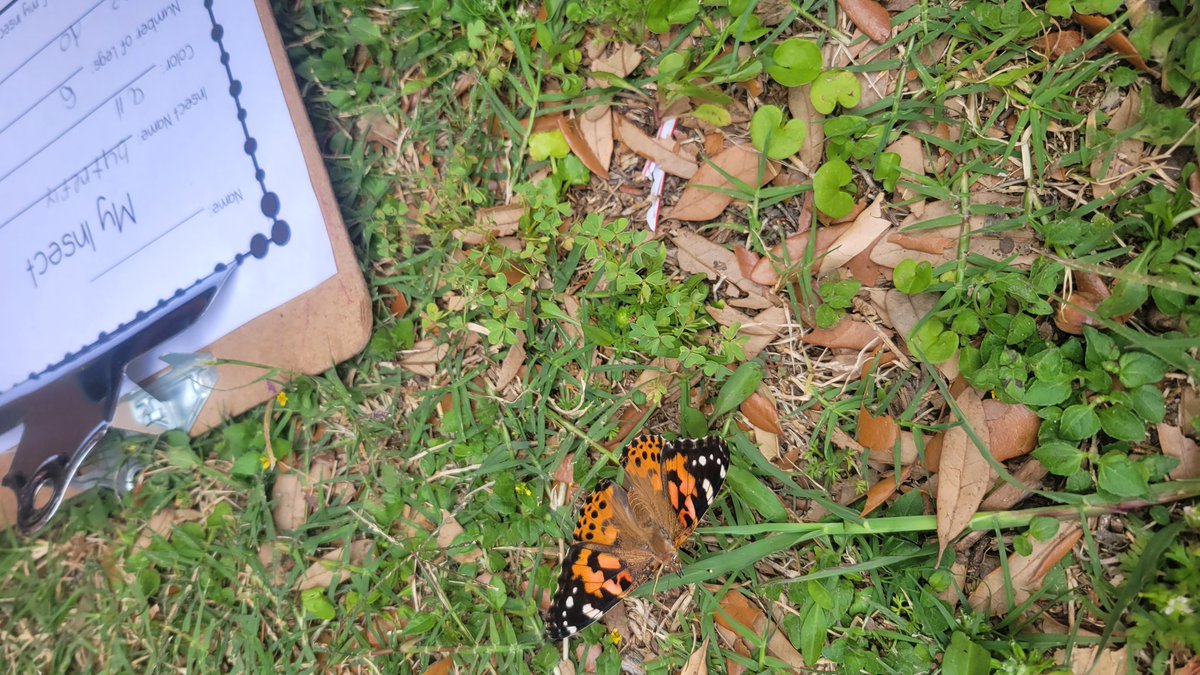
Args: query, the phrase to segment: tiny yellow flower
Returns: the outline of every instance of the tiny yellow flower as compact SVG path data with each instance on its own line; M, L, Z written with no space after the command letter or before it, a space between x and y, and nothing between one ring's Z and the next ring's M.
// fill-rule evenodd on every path
M614 629L610 632L609 639L614 646L619 647L622 640L622 637L618 631Z
M518 483L515 487L515 491L519 494L527 497L532 495L532 491L523 483Z
M265 455L260 456L260 461L262 468L264 471L269 469L271 464L270 458Z
M278 406L282 407L286 406L289 399L285 391L280 391L275 398Z

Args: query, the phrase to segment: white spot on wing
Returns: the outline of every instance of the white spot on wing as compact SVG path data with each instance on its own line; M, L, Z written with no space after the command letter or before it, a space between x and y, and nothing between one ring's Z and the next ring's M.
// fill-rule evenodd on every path
M565 601L565 607L570 608L574 607L574 596L568 596ZM564 616L567 614L564 610Z
M586 604L582 606L582 611L585 615L594 620L597 620L603 616L603 612L594 608L590 604Z
M702 455L697 458L698 463L702 466L705 466L707 463L707 458Z
M703 481L702 485L705 491L708 502L712 502L714 497L713 490L711 483L706 477Z
M720 470L720 475L723 480L726 476L726 469L724 465L721 465Z

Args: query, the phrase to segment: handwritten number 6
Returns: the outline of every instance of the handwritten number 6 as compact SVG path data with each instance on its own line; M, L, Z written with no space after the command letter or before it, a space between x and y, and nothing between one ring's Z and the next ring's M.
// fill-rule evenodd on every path
M76 95L71 86L62 86L59 90L60 95L67 109L72 109L75 107L77 100Z

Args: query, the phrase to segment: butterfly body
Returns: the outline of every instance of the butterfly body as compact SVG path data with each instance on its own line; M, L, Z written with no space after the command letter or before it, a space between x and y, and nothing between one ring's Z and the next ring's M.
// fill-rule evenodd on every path
M552 639L567 638L593 622L637 586L666 572L679 573L681 566L677 550L685 544L722 485L729 462L729 448L718 438L684 439L668 444L659 436L644 436L634 439L624 450L622 461L626 477L625 485L601 483L583 503L574 533L574 542L564 561L558 588L546 617L547 635Z

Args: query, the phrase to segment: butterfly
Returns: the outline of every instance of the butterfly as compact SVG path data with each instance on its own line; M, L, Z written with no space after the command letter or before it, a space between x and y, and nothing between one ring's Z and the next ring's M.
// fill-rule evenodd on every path
M612 482L601 483L582 504L571 547L564 560L558 587L545 618L547 637L553 641L568 637L590 625L635 588L665 571L678 573L681 569L677 551L685 544L723 485L730 459L729 448L720 438L684 439L666 443L659 435L635 437L623 450L621 462L626 478L624 487Z

